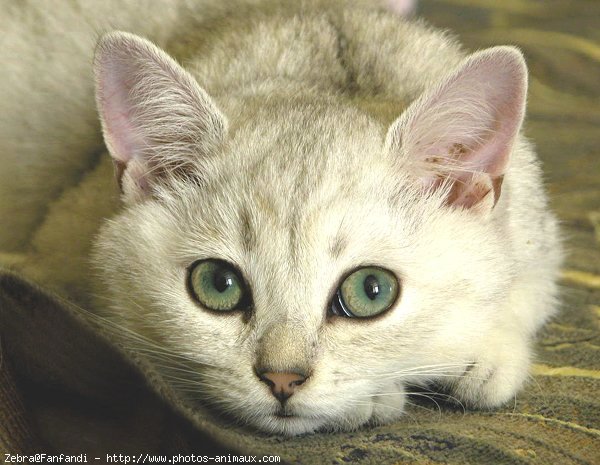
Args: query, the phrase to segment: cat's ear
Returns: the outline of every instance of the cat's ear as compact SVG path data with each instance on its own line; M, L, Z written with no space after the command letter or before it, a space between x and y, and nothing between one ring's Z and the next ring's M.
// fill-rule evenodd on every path
M414 15L416 10L418 1L416 0L385 0L385 4L389 9L391 11L401 16L405 17Z
M510 47L495 47L474 54L467 58L458 69L429 92L417 99L389 129L386 142L388 150L408 161L409 170L417 177L425 190L443 189L447 205L479 212L490 212L498 199L503 178L509 158L524 117L527 83L527 69L522 55L517 49Z
M96 99L102 125L105 142L117 168L117 174L126 202L133 203L150 195L155 183L163 181L171 175L199 175L203 162L218 146L226 134L226 120L206 93L197 83L195 79L162 50L145 39L128 33L113 32L103 36L98 43L94 60L94 68L96 84Z

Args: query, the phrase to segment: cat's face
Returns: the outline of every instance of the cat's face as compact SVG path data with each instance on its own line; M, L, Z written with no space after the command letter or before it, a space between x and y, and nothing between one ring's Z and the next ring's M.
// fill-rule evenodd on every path
M119 316L119 323L150 339L169 353L182 354L182 359L158 354L153 361L166 378L186 399L210 401L243 420L268 431L296 434L324 427L341 428L357 426L370 419L381 420L398 416L402 410L404 381L431 378L432 374L450 374L465 369L454 361L464 348L447 340L469 340L468 333L487 324L476 311L501 289L507 275L499 272L500 244L489 243L482 251L481 240L488 232L467 214L447 209L437 198L425 198L403 175L394 175L396 168L385 152L381 128L353 111L311 105L295 110L281 108L287 115L287 129L276 123L282 117L271 107L272 119L267 124L261 110L248 126L237 129L214 168L219 174L202 187L182 183L163 190L161 198L136 204L104 229L97 255L105 268ZM398 295L390 309L372 318L350 318L331 314L333 296L349 273L368 265L388 269L399 282ZM248 304L231 311L212 311L201 304L190 290L189 273L194 262L215 258L234 265L244 283ZM262 369L270 372L301 373L308 378L283 405L257 373ZM251 136L260 129L262 138Z
M405 384L457 375L469 368L472 338L494 322L493 314L510 279L503 246L488 219L494 200L492 173L488 189L461 181L459 187L437 187L438 175L424 181L410 159L395 152L397 142L384 126L359 112L330 101L265 99L258 105L242 101L229 103L228 114L234 114L226 134L218 112L200 122L219 141L194 149L199 162L190 159L180 145L188 142L186 135L151 135L142 142L122 135L140 130L134 124L123 124L121 102L113 103L100 87L98 101L109 109L103 115L107 143L115 160L126 166L122 181L128 208L102 229L95 255L111 298L111 316L122 329L129 346L146 357L186 403L208 402L238 419L267 431L294 434L322 429L350 429L369 421L382 422L398 417L403 409ZM370 306L367 277L389 298L363 318L346 315L332 304L340 287L356 270L366 269L354 290ZM223 266L237 289L232 301L222 305L206 296L224 297ZM221 266L221 281L203 277L201 263ZM163 162L163 147L179 153L173 164ZM144 148L129 160L123 154L139 143ZM158 141L162 145L143 162L146 149ZM127 37L125 48L148 47ZM198 176L186 177L177 170L193 170ZM117 105L119 117L112 119L110 105ZM138 88L125 93L135 96Z

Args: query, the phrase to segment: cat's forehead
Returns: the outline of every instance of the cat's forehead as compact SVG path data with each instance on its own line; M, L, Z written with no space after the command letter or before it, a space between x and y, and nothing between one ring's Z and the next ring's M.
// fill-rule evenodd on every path
M320 153L331 155L337 149L343 149L351 154L366 144L376 148L382 143L385 133L383 126L367 113L332 98L323 98L319 101L309 97L299 98L295 100L287 101L274 98L258 102L251 105L242 103L234 116L230 118L230 135L231 149L246 157L252 158L253 153L272 156L279 152L291 162L292 157L301 156L308 160L319 158Z
M180 218L174 222L178 231L185 231L180 240L186 261L204 257L215 257L231 261L244 269L256 269L254 275L264 275L266 270L306 282L306 275L318 276L320 272L339 274L345 268L365 263L380 263L398 243L397 234L416 208L406 204L404 209L397 201L398 193L410 190L398 167L384 151L385 126L367 115L353 109L312 102L299 102L291 105L265 105L247 110L236 118L230 118L231 128L228 142L218 162L212 167L215 171L211 181L202 187L188 186L180 196L172 197L172 208ZM332 272L336 262L341 264Z
M314 262L314 255L324 253L334 259L340 256L356 242L362 243L365 248L387 236L402 215L396 201L399 192L406 187L397 165L386 155L384 146L385 128L383 124L356 109L309 101L283 105L272 103L249 108L233 119L228 143L216 168L218 174L197 200L188 203L197 206L199 212L193 216L197 231L218 231L216 250L227 242L227 248L239 250L238 256L253 251L268 259L271 255L270 250L279 250L281 262L294 263L305 260Z
M391 171L392 167L384 152L385 128L376 120L354 108L340 105L334 101L318 102L309 100L294 102L266 102L246 109L234 122L225 156L227 168L235 178L253 192L258 203L263 205L267 198L284 203L309 202L329 202L342 197L351 197L363 190L370 190L369 185L378 184L377 180Z

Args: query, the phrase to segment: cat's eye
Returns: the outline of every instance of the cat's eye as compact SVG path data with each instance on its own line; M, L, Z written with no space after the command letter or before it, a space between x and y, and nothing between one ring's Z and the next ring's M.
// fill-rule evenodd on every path
M345 278L338 290L332 302L331 311L334 315L359 318L366 318L378 315L389 309L395 302L399 293L400 285L395 275L389 271L378 267L364 267L353 272Z
M188 283L189 289L194 298L202 305L211 310L224 312L229 311L236 310L242 307L247 300L246 289L244 282L239 273L232 265L222 260L210 259L196 262L190 267L188 279Z

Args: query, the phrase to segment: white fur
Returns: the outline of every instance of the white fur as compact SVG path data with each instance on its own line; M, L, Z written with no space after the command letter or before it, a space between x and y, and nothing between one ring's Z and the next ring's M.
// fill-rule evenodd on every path
M100 44L96 65L100 111L113 157L128 162L138 160L149 185L130 183L125 208L102 227L93 257L103 276L98 311L120 328L123 344L147 358L185 404L209 403L239 420L271 433L294 434L329 429L353 429L367 422L390 422L402 416L407 385L440 382L462 401L481 407L497 406L514 396L528 375L531 338L555 310L555 280L560 259L556 223L548 209L533 148L522 136L509 135L510 156L502 166L504 177L500 198L487 214L447 204L448 188L423 189L417 154L389 136L395 120L423 91L436 92L472 63L452 39L423 25L359 7L320 10L316 6L308 11L269 10L263 14L230 15L218 30L191 27L185 49L175 39L163 41L185 60L187 71L202 85L190 89L188 75L159 49L132 36L112 34ZM402 293L396 305L382 317L368 321L326 316L332 293L345 273L364 264L377 264L401 277ZM254 305L249 319L238 313L220 315L202 309L185 290L188 265L201 258L221 258L239 266L252 291ZM451 125L435 118L436 127L419 126L409 134L430 134L437 141L462 130L483 140L497 122L518 128L522 117L518 105L500 116L493 110L503 96L496 90L480 108L471 97L466 105L455 92L443 108L462 109L470 117ZM279 404L252 369L260 355L284 371L294 364L309 365L311 376L287 402L292 418L274 416ZM132 113L152 101L152 112L131 120L132 133L114 131L105 123L113 117L101 94L108 84L118 93L134 81L143 92L125 93ZM478 77L514 90L524 83L495 76L513 50L485 51L488 65ZM191 124L174 95L181 95L182 90L213 118L229 121L221 126ZM128 152L122 141L130 136L151 141L159 150ZM179 127L183 144L171 153L159 145L166 130L170 138ZM124 74L103 59L127 56L128 51L138 54ZM155 128L151 115L167 115L167 124ZM149 162L167 164L172 170L148 171ZM155 68L170 68L171 82L155 74ZM128 163L124 177L135 168ZM339 237L339 251L331 252Z

